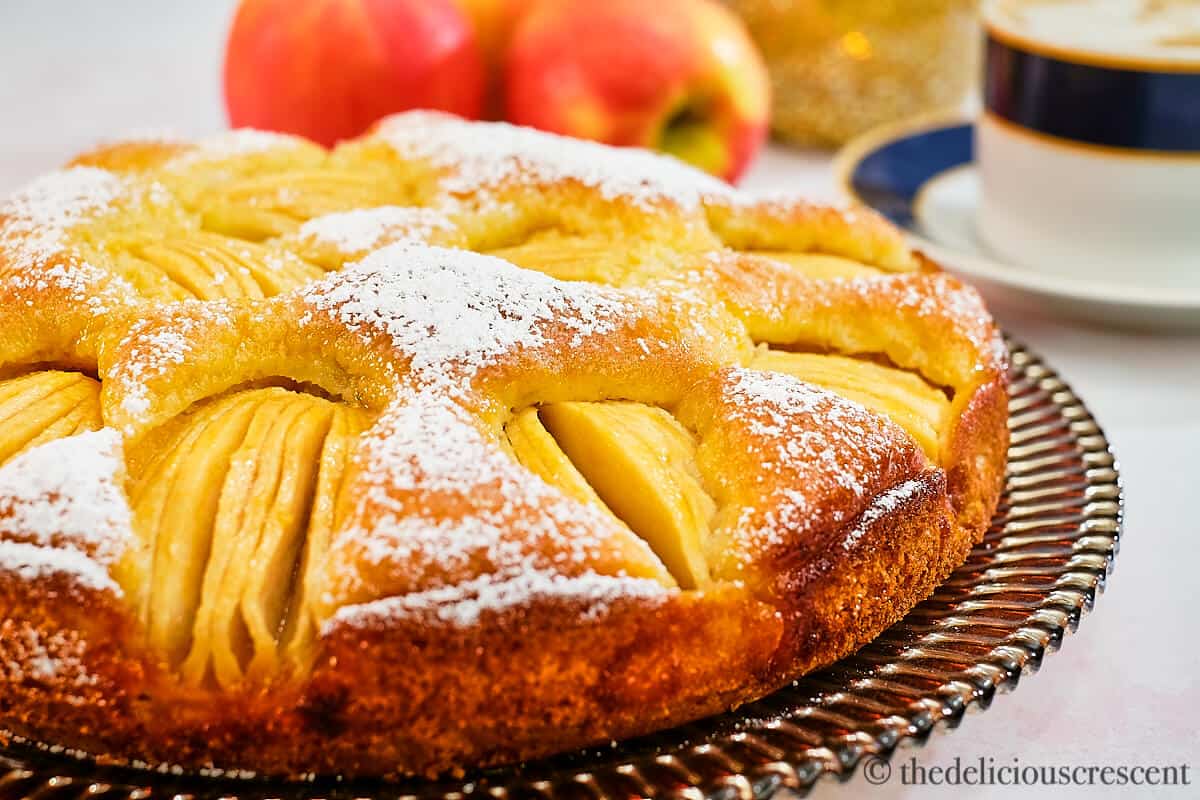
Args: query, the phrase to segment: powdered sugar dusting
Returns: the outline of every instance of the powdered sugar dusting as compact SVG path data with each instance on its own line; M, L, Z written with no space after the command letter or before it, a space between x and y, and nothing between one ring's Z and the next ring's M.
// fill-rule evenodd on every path
M5 619L0 625L0 651L5 657L0 659L0 683L15 685L23 683L53 683L61 689L85 690L98 684L99 679L86 668L87 644L76 632L66 630L49 632L41 630L27 620ZM83 702L83 698L77 697L70 700Z
M91 313L97 315L108 313L136 296L136 289L123 278L109 274L85 262L72 260L70 263L11 273L3 278L4 282L15 291L18 296L25 295L24 303L30 307L47 302L44 293L55 291L63 294L72 307L84 308Z
M22 453L0 468L0 568L14 571L23 578L34 579L50 574L69 574L88 588L121 592L109 575L106 566L115 561L133 540L131 512L122 487L124 468L120 438L113 429L103 429L50 442Z
M172 168L189 167L199 164L233 159L259 154L277 149L302 147L306 145L315 146L303 138L291 135L248 128L241 128L223 132L196 142L194 148L172 159L169 166Z
M417 207L385 206L330 214L312 219L301 226L298 232L299 237L335 247L344 253L359 253L371 250L388 238L413 240L425 243L438 234L453 230L453 225L446 215L436 209Z
M792 478L775 492L777 502L765 510L747 508L739 522L752 552L761 552L764 546L780 541L779 537L809 530L816 524L839 524L858 512L874 490L872 484L880 478L880 466L889 464L903 433L858 404L781 373L733 369L726 382L725 393L732 420L752 433L747 445L762 466L754 480L767 485L771 474L788 473ZM830 502L835 497L844 498L847 502Z
M89 264L72 244L70 235L74 229L111 212L117 203L142 204L149 207L170 203L170 196L160 183L137 183L103 169L80 166L57 171L36 180L14 194L0 208L0 272L5 273L4 280L20 294L30 293L25 302L29 307L45 300L37 295L53 290L65 293L72 306L84 307L93 314L104 314L137 294L134 288L126 279Z
M5 244L10 267L29 269L40 266L66 248L66 234L71 228L105 208L128 189L124 179L108 171L91 167L75 167L51 173L34 181L13 195L0 209L0 243Z
M120 407L131 419L143 418L151 408L150 381L166 374L172 366L184 364L195 349L203 346L206 332L211 333L212 325L229 322L230 318L230 305L224 301L184 301L175 306L181 313L173 314L166 320L140 320L131 327L119 345L127 351L106 377L106 382L119 389Z
M579 619L590 621L602 618L615 602L631 599L653 603L663 602L670 592L657 582L647 579L602 575L591 572L576 576L567 576L544 570L531 570L505 579L488 576L445 587L343 607L326 626L326 630L338 625L365 627L411 617L423 621L433 619L460 628L476 625L485 613L502 613L508 609L526 607L540 600L564 601L586 607Z
M425 160L446 173L441 182L443 190L453 195L469 195L486 188L495 188L509 182L533 184L573 181L597 190L608 199L625 199L647 207L667 200L687 209L697 209L706 197L729 199L737 197L737 191L724 182L672 158L640 149L612 147L502 123L468 122L449 115L427 112L409 112L386 118L376 132L404 158Z
M395 590L396 600L374 607L374 617L386 609L399 613L435 612L441 619L464 621L488 608L501 608L523 596L580 595L586 587L599 601L628 589L642 596L649 592L644 582L627 583L617 569L609 580L597 574L588 579L574 579L603 565L626 564L631 556L645 565L657 562L651 550L598 509L568 497L519 465L486 436L469 414L449 399L429 391L409 397L387 411L361 449L363 492L350 518L359 521L339 533L334 546L355 549L354 563L389 566L401 571L402 589ZM670 590L652 581L660 593Z
M920 479L910 479L876 496L870 505L861 515L856 525L846 536L842 544L843 548L848 551L852 550L857 542L869 529L872 525L893 512L926 489L926 484Z
M557 281L540 273L522 269L500 259L466 251L399 242L376 251L363 260L303 290L302 296L313 312L329 316L351 330L385 334L396 348L410 359L410 368L421 382L451 387L518 348L536 348L546 345L548 329L569 334L571 346L578 346L584 339L612 332L634 312L639 292L612 290L588 284Z
M129 507L121 486L124 469L121 441L116 431L108 428L48 442L18 455L0 468L0 535L42 547L73 548L103 563L111 563L123 552L131 538L131 519Z
M943 274L910 274L897 276L857 278L844 282L845 287L869 300L884 294L895 308L925 319L945 319L953 322L955 332L965 337L976 352L993 356L997 342L1003 345L996 333L993 321L977 291L951 276ZM1007 362L1006 348L998 364Z
M31 582L64 575L69 576L80 586L98 591L108 591L120 596L122 592L105 567L78 550L50 548L21 542L0 541L0 569L14 573L22 580Z
M170 364L183 364L193 344L180 330L161 330L142 337L139 343L139 358L130 359L124 372L130 373L131 380L127 381L129 387L122 398L121 406L126 413L135 417L143 416L150 409L150 401L145 379L149 374L162 374Z

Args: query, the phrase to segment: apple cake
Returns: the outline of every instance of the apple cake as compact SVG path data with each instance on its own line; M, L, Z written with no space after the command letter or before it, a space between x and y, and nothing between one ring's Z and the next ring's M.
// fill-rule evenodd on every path
M288 136L241 130L198 142L145 139L104 145L14 194L0 212L0 729L123 763L246 769L268 774L441 775L650 732L742 704L852 652L903 616L964 560L996 508L1007 447L1005 347L977 294L908 248L898 232L868 211L828 209L785 197L755 198L664 157L427 113L404 113L331 150Z

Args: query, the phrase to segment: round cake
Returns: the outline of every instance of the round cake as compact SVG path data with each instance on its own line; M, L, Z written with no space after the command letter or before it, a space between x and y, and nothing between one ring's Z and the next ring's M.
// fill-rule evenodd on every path
M428 113L407 113L331 150L288 136L241 130L199 142L144 140L104 145L17 192L0 211L0 730L124 763L248 770L266 774L436 775L520 760L653 731L735 707L855 651L933 592L981 537L997 503L1007 447L1006 349L977 294L908 248L899 232L868 211L821 208L790 197L755 198L664 157Z

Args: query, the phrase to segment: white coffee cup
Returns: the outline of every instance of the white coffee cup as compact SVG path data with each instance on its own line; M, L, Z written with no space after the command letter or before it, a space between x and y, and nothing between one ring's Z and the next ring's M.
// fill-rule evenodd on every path
M976 130L976 150L984 189L978 227L989 248L1020 264L1075 277L1159 288L1200 288L1200 1L1166 3L1149 0L995 0L984 7L988 39L984 110Z

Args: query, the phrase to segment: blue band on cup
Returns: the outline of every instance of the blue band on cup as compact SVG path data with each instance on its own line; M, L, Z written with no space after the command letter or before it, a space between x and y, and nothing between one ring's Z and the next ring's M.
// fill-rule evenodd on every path
M984 102L988 112L1032 131L1075 142L1138 151L1181 153L1200 153L1200 73L1144 71L1069 62L1022 50L989 34L987 42Z

